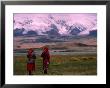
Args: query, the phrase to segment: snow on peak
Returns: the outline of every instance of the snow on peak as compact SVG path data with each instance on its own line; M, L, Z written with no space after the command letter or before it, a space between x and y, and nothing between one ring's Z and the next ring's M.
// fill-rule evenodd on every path
M22 29L20 28L24 28L26 30L22 33L25 34L29 31L31 30L35 31L39 34L43 34L43 33L51 30L51 29L55 28L54 29L58 30L58 33L62 35L66 35L69 34L70 30L71 27L71 30L74 30L75 28L81 32L81 33L78 34L88 34L90 30L96 30L97 24L96 20L97 18L97 14L93 13L84 13L80 14L82 13L77 14L79 13L75 14L77 13L69 14L60 13L58 14L59 13L47 14L27 14L17 13L15 14L14 15L14 31L17 28ZM51 25L54 25L53 28L52 27Z

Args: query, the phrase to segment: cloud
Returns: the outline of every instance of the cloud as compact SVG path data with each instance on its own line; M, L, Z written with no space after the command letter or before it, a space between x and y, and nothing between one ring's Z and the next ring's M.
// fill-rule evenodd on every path
M25 28L27 30L35 30L39 32L40 34L43 30L44 33L44 31L48 31L49 30L49 26L52 24L55 24L57 27L59 31L59 33L64 34L68 33L67 32L66 26L63 26L60 24L57 23L60 22L62 20L66 23L64 24L70 26L74 24L79 24L83 25L88 29L84 32L87 33L91 30L94 29L96 30L97 28L97 14L95 13L75 13L71 14L73 13L68 14L64 13L54 14L55 13L51 14L53 13L49 14L48 13L40 14L36 14L38 13L34 14L30 13L30 14L25 13L25 14L20 13L16 13L15 15L14 13L14 29L19 28ZM30 21L32 21L31 23L27 23Z

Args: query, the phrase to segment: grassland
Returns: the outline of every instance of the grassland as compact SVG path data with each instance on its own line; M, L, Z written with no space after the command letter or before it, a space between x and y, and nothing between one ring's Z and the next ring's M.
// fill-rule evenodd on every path
M97 75L97 62L96 55L83 55L79 56L75 55L77 56L73 55L75 56L71 55L52 55L51 58L51 62L49 66L48 73L47 75ZM27 75L26 66L27 59L26 56L14 56L14 75ZM42 58L39 56L37 56L36 61L36 71L32 74L35 75L45 75L43 74L42 65Z

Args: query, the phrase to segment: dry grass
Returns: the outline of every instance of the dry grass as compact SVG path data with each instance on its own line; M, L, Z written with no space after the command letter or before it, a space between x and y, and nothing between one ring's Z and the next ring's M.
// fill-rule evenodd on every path
M74 56L70 55L72 56L64 55L52 55L51 57L51 61L48 72L48 75L96 75L97 73L97 63L96 56ZM25 75L27 74L26 67L26 63L27 59L26 56L15 56L14 59L14 74L17 75ZM34 75L43 75L42 64L42 58L38 56L36 60L36 72L35 70Z

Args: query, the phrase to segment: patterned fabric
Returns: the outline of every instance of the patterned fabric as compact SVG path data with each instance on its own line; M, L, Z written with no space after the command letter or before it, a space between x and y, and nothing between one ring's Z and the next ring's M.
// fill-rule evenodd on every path
M36 57L34 52L33 49L31 49L28 51L27 58L28 58L27 63L27 71L35 71L35 61Z
M48 49L49 48L44 48L44 50L41 55L41 56L43 59L43 70L47 70L48 68L48 66L50 62L50 55Z

